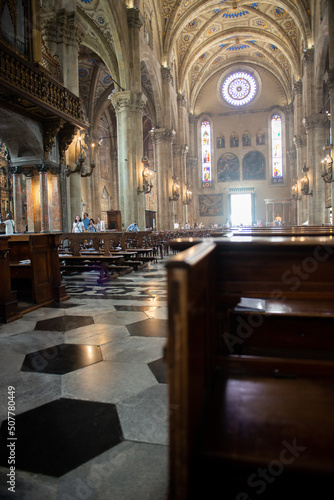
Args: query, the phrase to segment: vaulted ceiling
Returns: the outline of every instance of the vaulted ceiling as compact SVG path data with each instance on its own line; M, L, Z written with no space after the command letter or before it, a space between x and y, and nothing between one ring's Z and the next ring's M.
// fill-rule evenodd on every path
M126 83L126 44L122 42L122 28L115 17L127 7L139 6L143 25L142 32L150 47L152 56L157 58L162 66L172 67L175 89L187 97L190 111L196 114L202 110L203 92L214 92L219 76L233 66L242 65L254 68L260 77L275 94L278 105L285 105L292 101L293 83L301 78L301 64L303 53L313 46L310 13L307 0L283 0L251 2L227 0L77 0L78 8L86 22L85 36L83 42L87 49L81 49L79 70L80 94L91 107L106 101L113 88L113 78L122 85ZM154 101L154 75L142 63L142 82L146 95Z

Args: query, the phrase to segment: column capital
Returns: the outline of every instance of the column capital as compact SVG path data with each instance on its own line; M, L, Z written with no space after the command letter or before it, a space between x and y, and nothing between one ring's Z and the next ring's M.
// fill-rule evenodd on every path
M142 112L145 107L147 101L147 97L141 92L135 92L126 90L124 91L117 91L110 95L108 98L115 109L116 113L119 113L123 111L138 111Z
M333 90L334 88L334 68L329 68L327 72L328 74L328 78L327 83L330 90Z
M325 127L328 123L328 119L327 115L319 113L316 113L304 118L302 121L307 133L312 129L316 128L317 127Z
M62 40L66 43L73 43L79 46L84 36L84 33L79 24L77 20L77 16L75 11L71 12L67 12L65 9L61 9L56 13L57 33L57 37L58 41Z
M127 9L127 19L128 27L137 29L138 31L142 28L141 27L143 24L140 18L140 12L137 6Z
M48 164L44 163L40 163L42 164L35 164L34 167L40 174L48 172L50 168Z
M169 66L161 66L161 76L163 81L167 83L169 83L173 85L173 76L171 70Z
M177 102L178 106L185 108L186 108L187 101L184 94L179 92L177 95Z
M292 150L288 150L287 153L290 161L295 160L297 156L296 149L290 149Z
M302 147L303 145L303 140L302 136L298 135L294 135L293 140L294 144L297 149Z
M23 175L27 178L32 178L33 176L33 168L25 167L24 166L22 170Z
M302 81L300 78L299 80L293 83L293 91L295 95L301 96L302 94Z
M162 128L158 128L160 129L154 129L149 132L150 135L154 143L165 142L173 143L175 139L176 134L175 130Z
M9 167L9 171L14 175L18 175L23 173L23 169L22 166L10 165Z
M309 49L306 49L303 54L303 58L302 60L305 66L308 67L314 62L314 49L313 47Z

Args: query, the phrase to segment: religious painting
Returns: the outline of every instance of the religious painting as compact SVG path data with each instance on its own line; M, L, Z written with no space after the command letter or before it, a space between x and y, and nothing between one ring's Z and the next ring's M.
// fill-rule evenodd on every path
M240 180L240 169L239 160L237 156L232 153L225 153L219 157L217 164L217 172L218 182L223 182L236 181Z
M256 145L264 145L265 143L265 135L263 130L259 130L256 135Z
M217 137L217 148L219 149L221 148L225 148L225 137L221 134L220 133Z
M230 147L238 147L239 145L239 137L237 133L232 133L230 137Z
M244 132L242 136L242 145L245 146L250 146L251 144L251 136L249 132Z
M263 180L266 178L265 165L265 158L263 154L257 151L252 151L248 153L244 156L242 168L243 170L243 180Z
M217 194L215 195L199 195L199 202L200 216L217 216L223 214L223 194Z

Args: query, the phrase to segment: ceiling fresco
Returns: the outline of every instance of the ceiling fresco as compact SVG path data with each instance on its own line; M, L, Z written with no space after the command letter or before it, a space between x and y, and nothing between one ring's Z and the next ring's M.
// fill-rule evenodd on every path
M141 9L144 37L149 47L162 62L173 69L176 91L185 94L193 109L203 87L212 76L221 73L234 64L242 62L255 68L261 73L268 72L277 80L287 103L291 103L293 84L301 78L301 64L303 53L312 47L309 13L307 7L307 2L303 0L288 0L249 2L229 0L216 1L210 0L144 0L136 2L124 0L117 5L132 6L137 3ZM83 44L90 48L81 50L79 73L80 87L80 94L85 101L89 100L91 105L106 97L106 89L113 90L113 79L117 82L120 78L123 54L119 53L121 33L114 23L113 14L117 9L113 1L103 0L77 0L78 9L82 14L86 26ZM142 64L142 84L144 92L152 103L154 99L152 88L154 76L147 70L146 64ZM103 51L96 49L102 43ZM100 53L100 58L96 56L96 51Z

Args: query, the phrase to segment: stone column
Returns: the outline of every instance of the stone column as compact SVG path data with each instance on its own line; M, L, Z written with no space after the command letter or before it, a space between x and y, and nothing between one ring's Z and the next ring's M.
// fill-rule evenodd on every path
M30 168L26 168L22 171L26 179L26 189L27 211L27 224L29 233L34 233L35 231L34 203L33 188L33 172Z
M298 181L296 161L297 157L296 149L295 148L288 150L289 164L291 171L291 187L295 185L297 183L298 186ZM291 207L290 216L292 225L297 225L298 223L298 205L299 201L296 197L296 199L292 199L292 203ZM298 189L298 199L300 196L300 192ZM291 190L291 195L293 194Z
M293 87L294 93L294 134L293 141L296 148L296 154L297 152L295 168L293 172L293 176L297 178L300 177L304 163L302 146L303 148L303 139L302 134L305 132L302 128L302 120L303 116L302 99L303 89L302 80L297 80L299 81L295 82Z
M25 232L24 231L23 213L22 206L22 167L12 167L11 170L13 174L13 205L14 211L15 231L19 233Z
M41 219L41 233L50 232L49 213L48 189L47 177L47 173L50 167L44 164L40 164L35 166L39 173L40 181L40 197Z
M119 196L118 187L119 183L118 162L118 158L117 151L115 150L111 152L111 165L112 187L112 208L115 209L119 209Z
M173 130L161 128L162 129L155 129L150 132L152 138L154 153L154 163L157 174L157 197L158 201L157 224L157 229L161 231L173 229L173 217L172 202L168 201L172 193L173 173L173 155L172 146L175 136L175 131Z
M52 228L51 226L52 231L62 231L62 216L61 189L60 176L59 169L51 169L51 187L52 191L51 195L52 211L52 221L51 219Z
M303 154L302 150L303 142L301 135L295 135L293 141L294 139L294 144L296 148L297 168L297 180L298 188L299 204L300 204L302 200L301 187L301 178L303 177L302 168L303 168L302 164ZM299 226L302 222L302 218L301 209L300 205L299 205L297 213L297 220L296 222Z
M323 155L322 148L324 141L324 128L327 124L327 118L318 113L304 118L303 123L305 127L307 136L307 149L306 166L310 169L307 173L310 184L310 190L314 194L303 198L308 198L308 219L310 225L320 225L325 222L325 189L324 182L320 174L322 157Z
M145 229L145 193L137 194L137 188L141 185L142 179L143 136L142 127L142 115L143 109L146 103L146 97L140 92L123 91L112 94L109 98L116 111L118 144L119 195L122 225L125 229L134 220L136 220L140 229Z

